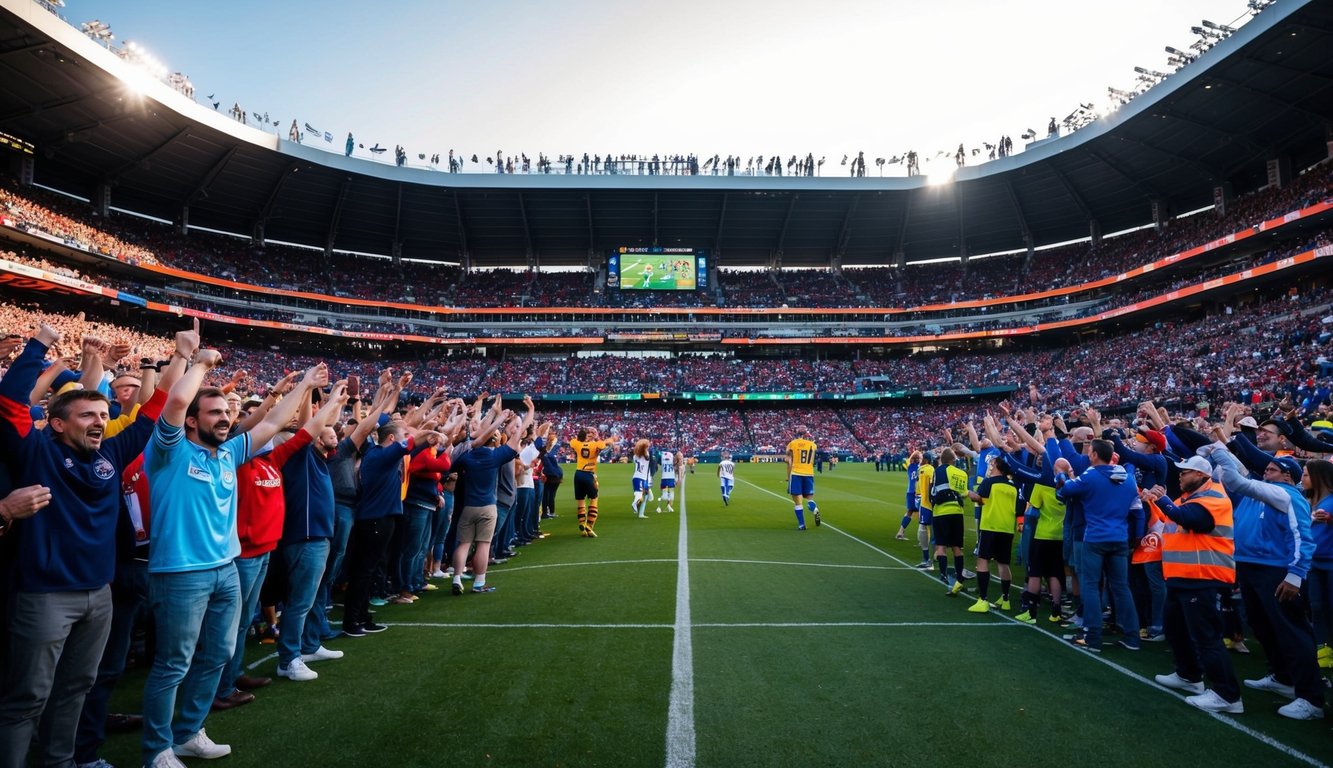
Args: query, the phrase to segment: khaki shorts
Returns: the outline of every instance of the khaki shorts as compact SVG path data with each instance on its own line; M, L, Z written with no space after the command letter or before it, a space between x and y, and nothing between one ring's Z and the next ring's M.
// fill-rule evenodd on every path
M488 543L492 540L495 530L497 519L497 506L494 504L480 507L465 506L460 513L457 529L458 544L465 546L475 542Z

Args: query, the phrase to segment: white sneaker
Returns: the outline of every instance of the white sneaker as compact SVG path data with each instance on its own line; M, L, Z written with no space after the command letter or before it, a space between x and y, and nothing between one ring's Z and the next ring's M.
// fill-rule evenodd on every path
M1200 695L1187 697L1185 701L1192 706L1205 711L1214 712L1240 714L1244 711L1242 702L1238 700L1234 702L1228 702L1213 690L1209 690Z
M1324 719L1324 709L1302 698L1294 698L1291 702L1278 709L1278 713L1285 717L1296 720L1309 720Z
M331 650L321 646L315 652L306 654L301 654L300 661L307 663L326 660L333 660L340 659L344 656L344 652L339 650Z
M441 569L437 568L436 570L431 573L430 577L436 579L442 579L447 577L447 574Z
M1245 686L1254 689L1267 691L1280 694L1288 698L1295 699L1295 690L1293 686L1280 683L1272 673L1262 678L1258 679L1247 679L1243 681Z
M178 759L171 749L167 749L157 754L148 768L187 768L183 762Z
M184 743L173 746L171 751L178 757L197 757L207 759L214 759L229 755L232 751L229 745L216 744L206 735L205 730L201 730Z
M1168 675L1156 675L1155 679L1157 683L1163 686L1177 690L1186 691L1197 695L1205 693L1206 688L1202 681L1192 682L1181 677L1174 672Z
M308 668L300 657L285 665L279 665L277 671L278 676L295 681L309 681L318 678L318 673Z
M968 569L964 568L962 576L963 580L968 580L976 578L976 573Z

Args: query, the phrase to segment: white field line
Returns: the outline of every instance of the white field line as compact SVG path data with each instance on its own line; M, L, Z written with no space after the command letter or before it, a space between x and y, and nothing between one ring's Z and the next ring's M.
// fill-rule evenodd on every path
M995 629L1019 628L1021 624L961 622L925 622L727 622L693 623L691 628L856 628L860 627L881 628L911 628L936 627ZM456 623L432 622L386 622L387 626L409 628L448 629L648 629L656 630L675 629L675 624L625 623ZM254 663L251 668L276 658L276 654L272 654Z
M693 768L696 761L696 737L694 711L694 672L693 667L686 499L686 483L681 472L680 493L678 551L678 571L672 665L672 680L669 698L665 759L666 768Z
M693 558L691 562L700 563L749 564L788 567L856 569L879 570L904 570L915 569L910 567L869 565L820 563L743 559L707 558Z
M1176 692L1102 656L1079 650L1056 635L1042 631L1033 626L1024 624L1001 612L991 612L990 615L1037 632L1042 635L1054 639L1061 647L1101 664L1145 685L1178 698L1182 698ZM1235 730L1258 740L1299 761L1318 768L1329 768L1326 763L1268 735L1243 724L1227 714L1205 712L1205 714ZM905 566L910 565L891 553L824 522L824 526ZM782 496L749 482L737 479L763 492L790 501L789 497ZM923 577L934 580L934 576L927 572L920 571Z

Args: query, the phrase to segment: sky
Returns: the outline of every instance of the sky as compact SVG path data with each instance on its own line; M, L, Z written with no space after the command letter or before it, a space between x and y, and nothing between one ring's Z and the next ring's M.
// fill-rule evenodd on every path
M278 121L284 138L293 119L333 135L333 142L306 141L340 153L349 130L364 147L404 145L414 166L418 153L471 155L656 154L827 156L823 175L843 175L842 156L865 151L869 176L877 173L873 158L900 155L913 148L925 159L963 143L971 149L1009 134L1019 150L1027 128L1044 135L1049 118L1063 119L1081 103L1108 104L1107 85L1128 91L1135 86L1135 65L1167 72L1165 45L1187 50L1202 19L1237 26L1249 18L1244 0L1066 0L1059 2L992 0L825 0L674 0L665 4L576 0L559 3L506 0L289 3L67 0L63 15L74 25L94 19L109 23L118 43L138 42L169 68L189 76L201 103L211 94L224 113L234 104ZM903 175L902 167L885 166L884 175Z

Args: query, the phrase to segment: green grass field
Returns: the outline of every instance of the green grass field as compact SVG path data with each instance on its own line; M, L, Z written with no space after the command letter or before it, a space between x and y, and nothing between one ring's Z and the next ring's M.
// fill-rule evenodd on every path
M1333 721L1291 722L1275 714L1283 700L1246 689L1245 714L1229 718L1202 713L1149 681L1172 668L1166 644L1149 644L1138 654L1112 647L1097 657L1067 646L1055 632L965 610L971 597L947 598L939 582L909 567L921 558L915 542L894 542L906 475L875 473L871 466L845 464L816 478L824 526L797 532L780 465L741 465L731 506L722 506L712 465L686 476L686 513L631 517L628 466L603 467L601 516L596 541L578 537L570 486L563 488L557 518L543 526L554 534L491 573L494 594L454 597L444 588L411 605L378 608L377 619L391 626L384 634L330 642L347 657L311 665L321 676L308 684L277 680L247 706L210 716L209 736L235 750L220 766L716 766L905 766L941 763L960 766L1298 766L1333 762ZM117 766L139 765L138 735L114 735L102 755ZM121 683L112 711L137 711L144 670L135 670ZM272 646L250 646L256 674L274 675ZM1258 652L1234 659L1241 678L1264 675Z

